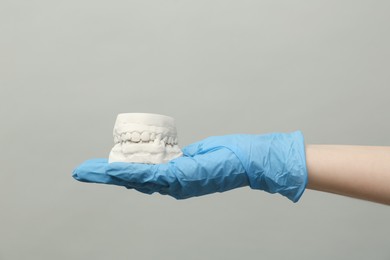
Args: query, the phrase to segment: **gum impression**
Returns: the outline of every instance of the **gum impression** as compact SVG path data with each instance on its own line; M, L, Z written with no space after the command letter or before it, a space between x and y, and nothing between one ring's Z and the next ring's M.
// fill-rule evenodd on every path
M166 116L154 114L132 113L126 113L124 114L119 114L114 127L113 135L115 144L110 153L109 158L109 163L116 162L129 162L154 164L165 163L182 155L178 142L177 134L174 119Z

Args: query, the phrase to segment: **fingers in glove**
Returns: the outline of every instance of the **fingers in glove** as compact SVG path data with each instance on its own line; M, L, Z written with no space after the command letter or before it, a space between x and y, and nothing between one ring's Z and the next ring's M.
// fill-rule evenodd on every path
M159 191L160 189L168 187L171 183L175 181L175 177L168 164L156 164L158 165L151 164L129 163L110 163L107 169L107 174L110 176L132 184L137 186L137 188L149 188L150 190Z
M93 159L86 161L76 168L73 172L72 176L77 180L82 182L95 183L109 184L123 186L130 188L127 183L119 179L114 178L106 174L106 170L108 163L107 159Z

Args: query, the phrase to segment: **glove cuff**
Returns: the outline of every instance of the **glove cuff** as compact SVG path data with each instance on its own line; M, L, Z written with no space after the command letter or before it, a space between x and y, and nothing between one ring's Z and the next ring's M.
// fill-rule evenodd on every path
M297 202L305 191L308 176L307 172L306 161L305 146L303 134L299 130L291 133L274 133L266 136L262 135L257 136L262 140L253 142L252 153L253 158L258 158L254 164L251 164L247 171L250 187L254 189L258 189L266 191L270 193L279 193L294 202ZM265 138L269 142L264 142Z

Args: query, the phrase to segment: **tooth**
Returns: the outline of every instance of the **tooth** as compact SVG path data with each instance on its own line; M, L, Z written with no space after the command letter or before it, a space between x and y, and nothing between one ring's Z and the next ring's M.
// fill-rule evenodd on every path
M154 143L158 145L160 144L161 140L161 134L157 134L154 140Z
M130 140L131 136L131 133L127 132L126 132L122 138L123 139L124 137L124 141Z
M131 141L134 142L139 142L140 140L140 133L138 132L133 132L131 135Z
M119 142L118 137L119 136L114 136L114 143L118 143Z
M167 144L168 137L166 135L162 140L163 143L166 144Z
M173 140L174 139L170 136L171 137L168 137L167 143L170 144L172 144Z
M178 139L179 138L175 137L174 142L174 144L178 144Z
M151 139L150 138L149 132L145 132L147 131L143 132L142 131L141 137L142 141L147 142Z
M151 133L150 138L151 140L155 140L156 136L156 134L155 133Z

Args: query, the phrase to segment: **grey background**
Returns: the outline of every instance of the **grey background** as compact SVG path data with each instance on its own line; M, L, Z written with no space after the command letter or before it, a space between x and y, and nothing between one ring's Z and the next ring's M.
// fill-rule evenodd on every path
M199 0L195 1L71 0L65 1L31 0L25 1L1 0L0 5L0 231L0 259L313 259L390 259L390 209L386 206L308 190L297 205L282 197L244 188L228 192L180 201L159 194L149 196L119 187L80 183L71 178L72 169L88 158L107 157L113 143L112 130L116 115L121 112L150 112L170 115L176 119L181 145L186 145L208 136L235 133L260 133L302 130L307 143L377 145L390 145L389 101L390 65L390 5L388 1L351 1Z

